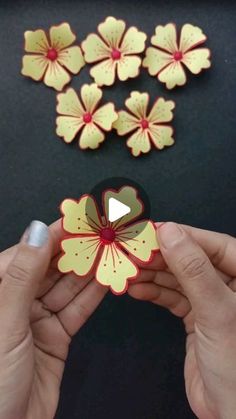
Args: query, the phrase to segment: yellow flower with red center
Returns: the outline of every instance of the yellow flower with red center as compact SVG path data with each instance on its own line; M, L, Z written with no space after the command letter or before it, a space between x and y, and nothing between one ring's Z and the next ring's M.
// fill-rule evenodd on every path
M176 26L172 23L170 23L165 26L157 26L155 30L155 34L151 39L151 43L154 47L147 48L146 52L146 56L143 61L143 67L147 68L150 75L155 76L160 80L158 81L165 83L167 88L171 89L175 87L184 85L187 81L184 67L186 67L194 74L199 74L203 69L207 69L211 66L210 57L210 50L206 48L196 48L205 42L207 38L200 28L186 23L181 30L179 43L178 43Z
M143 213L143 203L138 197L135 188L128 186L124 186L117 191L113 189L109 189L104 192L102 201L103 207L103 218L99 213L96 201L91 195L84 195L77 201L70 199L64 200L61 206L61 211L63 216L62 223L66 236L61 243L63 254L59 260L58 267L61 273L72 272L81 277L86 276L93 272L97 281L104 286L109 286L114 293L119 294L124 293L128 286L128 280L136 278L139 271L137 263L148 264L152 259L155 253L159 248L157 240L155 227L152 221L148 220L134 221ZM130 213L126 215L114 222L109 222L108 218L109 200L113 198L126 203L131 209Z
M87 84L83 85L80 92L81 100L73 88L68 88L66 92L58 94L57 99L58 100L57 111L60 116L58 116L56 121L57 127L57 131L58 136L63 137L64 141L68 143L72 142L79 132L82 130L79 140L79 144L82 149L90 148L91 149L96 149L105 139L105 135L103 131L110 131L114 122L118 117L113 103L108 103L98 108L98 105L102 97L102 90L94 83L89 85Z
M136 157L143 153L148 153L151 149L151 143L160 150L166 146L170 146L174 144L173 133L173 128L165 123L172 121L173 117L173 110L176 104L172 101L167 101L160 97L155 102L149 113L148 110L149 97L148 93L141 93L137 91L132 91L130 97L124 102L130 112L122 110L118 112L118 118L113 125L119 135L123 136L133 132L133 134L127 139L127 146L131 149L131 153Z
M46 85L55 89L61 91L65 85L69 83L71 79L70 73L74 74L78 74L81 69L85 64L82 52L80 47L76 45L71 46L74 42L76 37L71 30L69 23L63 23L57 26L52 26L49 31L49 39L43 30L39 29L35 31L25 31L25 50L28 54L23 56L23 64L21 72L22 74L31 78L36 81L43 80Z
M98 29L99 35L95 34L89 34L85 41L82 42L82 48L84 52L84 58L87 63L98 63L90 69L90 73L96 83L100 86L104 85L109 86L114 83L117 71L118 78L122 81L135 77L139 74L139 70L141 65L141 59L137 54L142 53L145 48L145 42L147 37L145 33L141 32L135 27L130 27L125 33L126 25L123 20L118 20L113 17L107 17L105 21L98 25Z

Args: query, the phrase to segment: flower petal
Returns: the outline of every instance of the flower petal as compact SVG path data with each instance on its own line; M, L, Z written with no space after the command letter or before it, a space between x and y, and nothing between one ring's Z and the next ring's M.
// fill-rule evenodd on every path
M24 33L25 41L25 51L28 52L45 54L47 51L49 47L48 41L45 33L43 30L39 29L40 30L32 31L27 31Z
M57 99L58 103L57 107L57 111L59 114L78 117L76 118L82 117L85 112L85 110L82 105L76 92L73 88L68 88L66 92L64 93L58 94Z
M64 141L68 143L72 142L80 130L84 125L82 118L79 118L67 116L59 116L56 120L57 129L56 130L58 136L63 137Z
M93 113L95 109L102 97L102 90L94 83L93 83L89 85L88 84L84 84L81 89L81 97L85 108L87 112L92 113Z
M159 249L156 232L154 225L151 221L142 221L134 224L130 225L121 231L117 238L120 244L124 249L143 262L148 262L152 259L153 252Z
M147 38L147 36L144 32L138 31L137 27L130 27L125 34L121 44L120 50L121 48L122 53L127 54L131 54L140 53L144 51L145 47L145 42Z
M84 52L84 57L86 62L89 63L93 63L102 60L106 58L110 58L111 54L111 50L108 47L97 34L89 34L86 39L82 43L82 48Z
M161 98L158 98L154 104L148 117L148 121L151 123L159 123L168 122L172 120L173 118L173 113L172 111L175 107L175 103L172 101L167 101L160 97Z
M59 63L67 68L70 72L74 74L78 74L82 67L84 67L85 63L81 50L79 46L73 46L71 47L63 50L59 53L58 60Z
M63 23L57 26L51 26L49 34L50 32L51 47L57 49L57 50L61 50L69 46L75 41L76 37L71 30L70 25L67 23Z
M91 123L93 122L86 124L84 128L80 137L79 144L81 148L82 149L86 149L88 148L93 149L97 149L101 143L105 140L105 136L103 132L93 123Z
M115 80L115 78L116 62L111 59L107 59L92 67L90 71L90 75L94 78L95 82L100 86L104 85L109 86L113 84Z
M47 60L41 55L25 55L23 58L23 63L21 73L22 75L30 77L34 80L38 81L42 79L48 64Z
M70 82L71 78L67 71L56 61L52 62L48 61L48 67L46 73L45 72L44 82L47 86L52 87L58 91L62 90L64 86Z
M180 38L180 49L183 53L205 42L207 38L206 36L199 27L191 25L192 24L185 24L182 28Z
M131 111L133 115L140 119L145 118L146 118L147 110L149 99L149 95L146 93L141 93L137 91L132 91L134 92L131 92L130 96L125 102L126 107Z
M107 44L109 46L113 48L118 48L120 44L120 41L125 30L125 23L123 20L119 20L113 17L107 17L104 22L103 22L98 26L98 30L103 39Z
M78 201L71 199L65 199L62 203L60 208L63 216L63 228L66 232L74 234L91 235L91 234L96 235L98 231L102 226L102 224L99 213L97 207L96 202L92 196L87 195L83 195Z
M183 86L186 82L186 76L185 72L181 63L176 61L167 66L167 67L158 74L158 77L159 81L166 83L166 88L171 89L178 85L179 86Z
M119 111L118 114L118 119L114 122L113 127L114 128L117 130L118 135L125 135L132 131L140 126L139 121L138 119L129 113L125 111Z
M104 247L103 253L99 262L95 276L98 282L106 286L110 286L111 290L116 294L120 294L125 292L128 286L128 280L136 277L138 273L138 269L134 263L134 262L129 259L127 255L114 245L109 245Z
M141 60L142 59L137 56L123 56L117 63L117 70L118 76L121 81L125 81L129 78L134 78L138 76L140 67L142 62Z
M90 236L91 237L82 236L84 237L72 238L66 239L61 242L62 249L64 252L63 256L59 259L58 263L58 267L59 271L65 273L69 272L73 272L77 275L84 276L90 273L94 265L96 258L98 254L99 246L99 238Z
M149 132L152 141L156 148L161 149L162 149L166 146L170 146L174 144L173 133L173 128L169 126L165 126L159 125L160 126L154 125L150 127Z
M118 115L115 111L114 104L112 103L108 103L98 109L93 115L93 122L103 129L109 132L112 128L113 122L117 120Z
M168 53L162 51L152 47L148 47L146 51L146 56L144 59L142 64L144 68L147 68L150 75L154 76L156 75L163 69L172 62L173 62L173 60L172 56Z
M168 25L162 26L160 25L155 28L155 34L156 35L152 36L151 41L152 45L154 45L168 52L173 53L177 50L178 50L177 41L177 33L175 24L171 23L166 24Z
M136 157L140 155L142 153L147 153L149 152L151 148L150 141L147 131L140 128L127 140L127 146L131 149L131 153Z
M205 48L198 48L200 49L195 49L184 54L182 61L190 71L194 74L198 74L200 73L202 69L206 69L210 67L211 63L209 59L210 55L210 50Z

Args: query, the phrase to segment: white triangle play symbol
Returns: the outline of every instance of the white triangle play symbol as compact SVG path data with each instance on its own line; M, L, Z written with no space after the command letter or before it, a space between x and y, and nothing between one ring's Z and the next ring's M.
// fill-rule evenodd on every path
M109 198L108 211L108 217L110 222L113 222L117 220L130 213L131 212L131 208L123 203L114 198Z

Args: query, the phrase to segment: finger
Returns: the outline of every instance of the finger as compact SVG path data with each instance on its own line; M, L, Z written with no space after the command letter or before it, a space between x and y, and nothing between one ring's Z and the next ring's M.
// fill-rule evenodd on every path
M136 283L147 282L154 282L158 285L163 286L167 288L174 289L182 289L179 283L174 276L174 275L168 272L164 271L157 271L141 270L140 274L136 280L135 279L134 286Z
M57 313L57 315L67 333L71 336L77 333L77 332L88 319L102 301L108 290L108 288L101 285L95 281L91 281L66 307Z
M221 281L209 259L202 249L182 227L174 223L166 223L158 229L158 234L161 250L164 258L170 269L177 279L185 292L191 303L196 316L208 318L209 313L216 313L216 308L219 310L225 308L226 299L231 300L231 293L228 287Z
M148 263L143 263L133 255L130 253L129 255L132 260L140 267L144 269L155 270L163 270L166 268L166 264L160 252L159 252L155 254L153 259Z

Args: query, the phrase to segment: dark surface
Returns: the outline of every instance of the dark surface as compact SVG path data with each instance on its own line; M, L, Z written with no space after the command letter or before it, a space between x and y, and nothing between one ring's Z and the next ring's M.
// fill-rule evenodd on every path
M49 223L59 216L58 207L64 197L78 197L81 193L90 191L96 182L112 176L130 177L144 186L152 201L152 217L158 220L171 219L215 230L236 234L236 169L236 120L235 116L236 100L236 4L232 1L141 1L94 1L19 1L0 1L0 50L1 54L0 77L0 156L1 226L0 245L2 249L15 243L30 220L36 218ZM108 14L128 20L128 25L136 25L150 36L156 25L174 21L179 25L187 22L199 25L209 37L207 44L213 52L213 68L198 77L189 77L189 84L170 93L144 70L139 78L125 83L117 82L113 88L104 88L104 97L113 100L120 108L131 90L149 91L153 99L157 94L176 100L177 106L175 116L176 146L162 152L155 151L140 159L133 159L126 148L125 140L112 133L98 152L81 152L75 143L68 147L55 134L55 91L20 76L24 30L46 28L68 20L81 42ZM88 419L158 419L193 418L185 397L183 378L184 332L181 323L165 311L151 305L134 301L126 296L116 297L109 295L92 318L73 341L65 372L57 419L77 418ZM91 80L86 66L78 77L73 77L72 86L76 88Z

